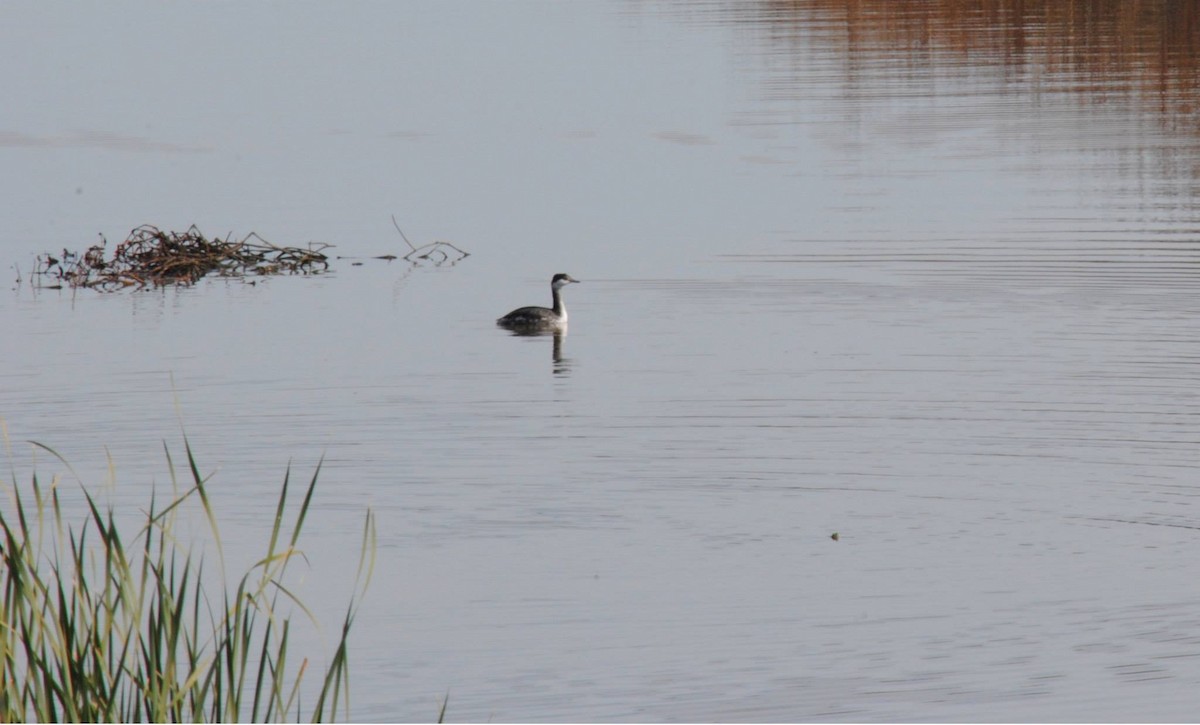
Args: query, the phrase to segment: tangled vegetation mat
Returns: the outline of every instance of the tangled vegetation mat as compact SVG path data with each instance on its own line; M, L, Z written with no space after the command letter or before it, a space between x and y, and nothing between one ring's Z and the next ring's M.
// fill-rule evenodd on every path
M36 258L34 276L42 289L87 288L105 291L191 285L209 275L243 279L274 275L317 275L330 270L330 259L324 252L332 244L312 243L306 248L276 246L253 232L241 239L206 237L194 224L183 232L166 232L150 224L136 227L116 248L111 258L106 258L107 238L80 253L65 249L59 255L43 254ZM393 219L393 223L410 251L401 257L387 253L373 258L388 261L402 259L412 264L452 265L470 255L449 242L439 241L417 246L410 242Z
M210 274L231 277L252 277L283 274L317 274L329 270L329 259L322 251L331 245L315 243L308 248L282 247L270 243L253 233L239 240L205 237L195 225L182 232L165 232L150 224L135 228L116 248L111 259L106 258L106 238L81 254L64 249L60 257L48 254L37 257L36 274L52 281L47 287L63 286L92 288L107 291L132 287L140 288L173 285L190 285Z

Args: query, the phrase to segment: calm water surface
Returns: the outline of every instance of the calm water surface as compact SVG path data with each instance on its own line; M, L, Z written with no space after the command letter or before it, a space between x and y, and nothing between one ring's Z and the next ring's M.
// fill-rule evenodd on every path
M285 467L305 477L324 458L301 592L333 634L351 586L363 511L379 515L380 559L351 642L354 720L432 720L448 692L450 721L1193 720L1200 704L1200 383L1198 13L1190 4L830 1L713 2L311 4L289 16L270 6L124 4L62 12L33 3L4 6L0 194L6 210L0 245L10 284L1 304L0 405L16 477L72 473L21 441L37 439L64 454L86 486L132 508L169 480L162 444L181 454L181 425L212 481L233 563L258 552ZM261 235L278 243L332 242L347 258L405 251L388 218L395 213L413 240L449 239L473 253L454 266L340 259L331 275L113 295L33 289L29 272L36 253L121 238L137 224ZM564 338L510 336L492 321L515 306L549 303L549 276L563 270L584 281L566 290L573 324Z

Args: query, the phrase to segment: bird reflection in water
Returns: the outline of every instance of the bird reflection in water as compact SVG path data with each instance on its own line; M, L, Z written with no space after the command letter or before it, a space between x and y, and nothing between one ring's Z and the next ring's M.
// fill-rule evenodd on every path
M520 337L552 337L552 353L553 373L557 375L567 374L571 369L572 359L563 356L563 341L567 335L567 327L563 326L552 329L524 328L511 328L510 331L513 336Z

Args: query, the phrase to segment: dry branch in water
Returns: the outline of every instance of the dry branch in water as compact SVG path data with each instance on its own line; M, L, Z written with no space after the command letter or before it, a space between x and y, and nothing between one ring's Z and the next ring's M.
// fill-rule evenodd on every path
M451 243L444 241L436 241L422 245L418 247L412 244L404 233L393 214L392 218L393 224L411 251L402 258L416 265L422 261L431 261L436 267L447 263L451 266L466 258L469 254ZM452 250L454 254L447 253L447 249Z
M207 238L193 225L184 232L165 232L151 225L143 225L133 230L127 239L118 245L111 260L105 260L106 238L81 254L63 249L61 259L48 254L38 256L36 274L49 277L62 285L110 291L131 287L187 286L212 273L227 277L246 277L285 274L318 274L328 270L328 259L322 252L329 244L310 244L308 248L280 247L266 241L253 232L240 240Z

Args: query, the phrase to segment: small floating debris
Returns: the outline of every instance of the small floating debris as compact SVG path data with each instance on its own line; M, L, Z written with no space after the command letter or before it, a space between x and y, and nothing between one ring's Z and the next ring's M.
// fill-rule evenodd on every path
M395 216L392 216L393 225L411 250L408 254L404 255L403 259L417 265L422 262L431 262L434 266L453 265L469 256L468 252L463 251L451 243L444 241L436 241L422 245L419 247L412 244L402 230L396 220Z
M410 264L410 269L427 266L439 267L444 266L453 266L471 254L448 241L438 240L418 246L409 241L393 214L392 219L394 227L410 250L407 254L400 256L393 254L376 255L368 258L356 257L337 257L337 259L365 259L382 260L390 263L397 260L402 260ZM351 266L363 266L363 261L353 261Z
M834 541L838 541L839 539L839 533L837 532L833 532L830 538Z
M44 254L37 257L35 276L47 278L57 283L40 286L52 288L70 287L112 291L133 287L139 289L150 287L190 286L209 274L235 278L243 278L288 274L319 274L329 270L328 258L321 251L333 245L313 243L307 248L276 246L253 232L241 239L205 237L194 224L183 232L165 232L149 224L135 228L116 248L111 259L105 259L107 240L101 235L101 242L80 253L64 249L61 255Z

